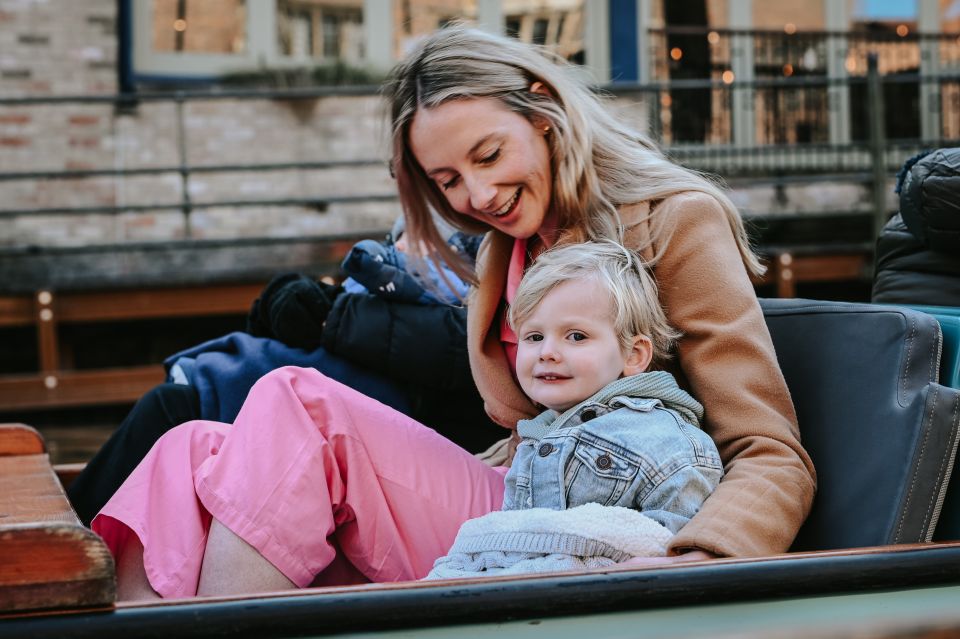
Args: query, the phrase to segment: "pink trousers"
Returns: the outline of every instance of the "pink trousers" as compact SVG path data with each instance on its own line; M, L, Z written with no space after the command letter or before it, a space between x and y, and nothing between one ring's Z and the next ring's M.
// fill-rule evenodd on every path
M144 545L144 564L150 584L164 597L195 596L211 515L252 546L299 587L336 581L337 576L323 580L325 571L342 575L345 563L371 581L382 582L417 579L426 575L436 558L446 553L463 521L486 514L502 505L504 468L492 468L427 427L311 369L287 367L266 375L252 388L233 426L209 421L189 421L164 435L91 524L116 556L132 531Z

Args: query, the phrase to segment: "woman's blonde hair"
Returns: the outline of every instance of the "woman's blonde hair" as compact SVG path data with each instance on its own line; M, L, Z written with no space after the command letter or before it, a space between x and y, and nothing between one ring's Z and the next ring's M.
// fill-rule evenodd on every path
M657 362L669 359L674 341L679 337L679 333L669 325L659 301L657 287L654 280L637 254L612 241L602 241L558 245L542 254L523 276L509 310L508 320L512 329L519 332L519 328L531 315L547 294L561 284L573 280L587 280L587 285L598 286L606 291L611 301L610 312L622 351L628 349L636 336L644 335L650 338L653 346L653 357Z
M561 243L608 239L622 243L624 230L617 211L620 206L646 201L656 201L684 191L702 192L715 198L725 211L745 264L752 273L762 273L764 269L750 248L741 217L721 188L706 178L667 159L652 140L617 119L565 60L541 47L461 26L453 26L436 31L392 71L382 90L390 108L392 147L391 163L411 238L429 243L462 276L471 281L475 279L441 240L431 221L430 207L451 224L468 232L486 232L491 227L455 212L432 180L428 179L409 147L409 129L417 110L434 108L450 100L487 97L500 100L507 109L551 127L546 139L551 150L552 190L550 206L556 213ZM655 214L651 217L652 240L662 251L667 239ZM546 92L531 91L533 83L541 83Z

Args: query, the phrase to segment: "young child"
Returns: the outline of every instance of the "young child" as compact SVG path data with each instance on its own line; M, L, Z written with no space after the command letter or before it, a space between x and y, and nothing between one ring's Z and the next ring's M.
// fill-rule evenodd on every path
M509 321L519 340L515 374L526 395L547 409L537 417L517 424L522 439L506 478L503 510L464 523L448 556L438 559L428 578L454 577L597 567L616 563L632 556L664 554L667 542L696 512L721 479L722 465L714 442L698 427L704 410L666 371L647 372L652 361L666 360L676 333L666 323L654 282L638 257L614 242L570 244L543 253L523 277L509 312Z

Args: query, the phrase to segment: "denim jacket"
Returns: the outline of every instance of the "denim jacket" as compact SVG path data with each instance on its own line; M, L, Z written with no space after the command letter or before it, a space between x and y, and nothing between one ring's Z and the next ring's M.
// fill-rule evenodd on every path
M518 422L518 431L522 439L505 480L504 511L533 508L566 509L588 503L632 508L642 512L675 533L694 515L719 482L724 470L714 442L698 426L704 412L702 406L678 386L670 373L655 371L616 380L592 396L561 414L549 409L533 419Z

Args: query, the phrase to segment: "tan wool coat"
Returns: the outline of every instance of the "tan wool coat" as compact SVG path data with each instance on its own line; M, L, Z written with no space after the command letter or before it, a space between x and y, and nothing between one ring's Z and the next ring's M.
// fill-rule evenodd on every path
M659 202L651 216L646 202L625 207L620 212L626 230L625 243L636 250L649 242L651 220L661 219L667 244L653 270L669 323L684 334L678 341L675 357L665 367L706 409L704 430L715 440L725 467L725 477L697 514L671 541L671 553L698 548L721 556L742 557L770 555L786 551L809 512L816 487L814 467L800 441L796 415L763 316L726 216L718 202L706 194L680 193ZM508 266L514 239L494 231L487 236L477 262L479 284L468 304L468 345L473 375L492 420L514 430L519 419L528 419L539 412L515 382L500 341L498 317L502 308ZM511 459L517 440L515 430L510 444L505 446L506 460ZM655 246L641 252L647 260L663 247Z

